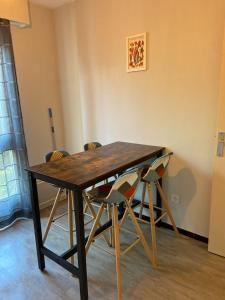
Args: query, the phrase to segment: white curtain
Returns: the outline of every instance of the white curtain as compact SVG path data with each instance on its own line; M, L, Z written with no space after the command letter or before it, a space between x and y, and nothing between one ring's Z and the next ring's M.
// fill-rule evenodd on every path
M9 20L0 19L0 229L2 229L13 223L16 219L31 216L31 211L29 189L27 174L24 169L27 165L27 154L23 128L18 89L17 84L15 66Z

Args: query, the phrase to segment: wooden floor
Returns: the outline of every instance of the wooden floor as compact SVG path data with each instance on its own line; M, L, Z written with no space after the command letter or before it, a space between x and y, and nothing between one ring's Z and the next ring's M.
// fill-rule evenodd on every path
M153 270L146 257L143 249L139 243L122 261L123 281L123 293L124 299L135 300L184 300L188 299L199 300L225 300L225 259L207 252L207 244L184 237L177 239L173 232L161 228L157 230L159 250L159 261L160 265L157 270ZM46 299L51 300L68 299L79 300L78 280L74 278L66 271L46 258L46 271L43 273L38 270L32 222L31 220L18 221L14 226L0 234L0 300L42 300ZM93 246L87 257L89 288L89 299L98 300L104 299L109 300L116 299L116 288L115 261L114 257ZM65 234L61 229L54 227L50 232L47 242L48 246L59 253L67 248L67 240ZM122 244L127 243L128 235L123 233ZM43 223L46 223L46 209L43 215ZM143 228L148 234L148 226L143 224ZM105 241L97 241L99 245Z

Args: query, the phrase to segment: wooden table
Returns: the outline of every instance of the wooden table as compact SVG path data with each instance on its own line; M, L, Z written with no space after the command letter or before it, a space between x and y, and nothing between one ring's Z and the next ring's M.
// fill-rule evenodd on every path
M80 296L81 300L88 300L88 290L86 265L85 244L88 237L85 238L84 223L83 206L82 191L86 188L136 165L154 157L161 155L164 148L162 147L144 145L121 142L117 142L98 148L94 151L81 152L61 159L57 161L45 163L31 167L27 169L29 176L31 192L31 197L35 237L39 269L44 271L45 267L45 256L46 256L57 263L77 277L78 277L80 286ZM63 254L58 255L43 245L37 187L37 179L47 182L72 191L74 200L76 232L77 244ZM78 256L78 266L73 265L67 261L76 252ZM98 229L97 234L108 226L110 226L110 221Z

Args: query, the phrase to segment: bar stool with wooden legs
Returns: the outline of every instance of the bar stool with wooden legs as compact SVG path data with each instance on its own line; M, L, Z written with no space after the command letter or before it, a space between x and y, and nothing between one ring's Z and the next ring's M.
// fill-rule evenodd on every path
M102 147L102 144L98 142L91 142L84 144L84 151L94 151L98 148ZM85 212L87 208L87 204L84 209ZM107 179L103 182L107 183L108 181ZM96 186L94 185L91 187L93 188Z
M86 244L86 253L87 253L92 243L99 235L95 236L96 231L102 216L105 207L110 206L112 209L112 225L115 243L116 268L117 274L117 288L118 300L122 300L122 290L121 269L120 265L121 255L125 254L134 246L139 242L141 242L148 257L151 263L152 261L152 257L150 249L146 241L142 231L138 222L131 207L132 201L138 184L140 180L140 173L136 170L129 173L124 174L118 178L111 188L107 184L99 186L88 192L90 197L93 199L97 199L100 204L101 201L101 204L95 220L92 227L88 240ZM122 219L123 223L119 221L118 210L118 206L123 203L127 211L126 215L130 215L132 221L136 231L136 240L129 246L123 251L121 251L120 246L120 231L122 230L122 226L124 222L124 218ZM100 249L104 250L103 248Z
M62 188L59 188L52 207L43 236L43 242L44 244L46 240L50 229L52 224L59 227L60 228L69 233L69 246L71 249L74 244L73 234L74 230L74 207L73 196L72 192ZM69 153L65 151L61 151L57 150L47 154L45 158L46 162L52 162L63 158L64 157L69 156ZM57 216L55 216L60 200L65 196L65 192L68 205L67 211ZM57 222L57 220L68 214L68 227L66 227ZM95 215L91 214L91 218L85 225L93 221ZM74 258L72 255L71 259L71 263L74 263ZM89 201L88 198L84 198L86 204ZM91 207L91 203L88 203L88 207ZM91 209L91 212L93 212L93 209Z
M98 142L89 142L84 145L84 150L87 151L94 151L99 148L102 147L102 144ZM111 220L112 214L112 212L110 206L106 206L105 209L106 212L108 217L108 220ZM104 181L105 185L106 183L111 190L112 185L117 178L117 176L114 176L114 179L116 179L112 181L108 181L108 179L105 179ZM109 232L110 245L113 246L114 246L114 241L112 236L112 232L110 231ZM91 200L92 205L99 208L100 206L98 202L92 201ZM84 213L87 213L88 207L87 202L84 207ZM94 185L90 188L93 189L95 188L95 185Z
M143 187L142 198L140 203L139 220L142 221L142 214L144 205L146 190L147 188L148 196L148 201L150 218L151 234L152 243L153 259L153 265L157 266L157 249L156 232L155 225L163 218L167 215L169 218L176 234L179 238L179 232L177 228L174 220L165 194L159 182L159 181L164 175L166 171L172 153L168 153L156 159L150 166L147 170L143 172L142 177ZM162 200L163 208L160 208L154 205L153 200L153 187L155 186ZM154 214L154 210L161 210L161 215L156 220Z

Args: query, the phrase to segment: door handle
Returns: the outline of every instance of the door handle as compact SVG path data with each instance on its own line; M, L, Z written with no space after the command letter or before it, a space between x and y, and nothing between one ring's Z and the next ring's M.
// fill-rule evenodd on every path
M219 157L223 157L224 151L225 136L225 132L218 132L218 136L217 149L217 156Z

